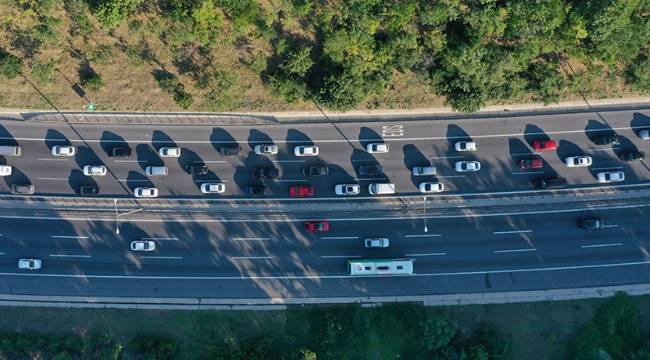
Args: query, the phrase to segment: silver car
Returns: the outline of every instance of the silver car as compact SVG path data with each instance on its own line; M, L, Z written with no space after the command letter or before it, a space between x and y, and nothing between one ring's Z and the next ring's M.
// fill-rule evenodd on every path
M87 165L83 167L83 174L87 176L104 176L107 174L107 170L106 166L102 165Z
M147 166L145 169L146 174L150 176L164 176L168 175L168 168L165 166Z
M412 175L415 176L425 176L436 175L436 167L430 166L417 166L412 168Z
M181 148L177 147L163 147L159 149L159 156L164 157L171 157L175 158L180 157L181 153Z
M358 184L337 184L335 187L335 194L338 195L345 196L358 195L360 192L360 185Z
M420 192L423 193L432 193L443 192L444 190L444 184L437 182L421 182L418 187Z
M139 240L137 241L132 241L130 245L131 250L134 251L143 251L147 252L149 251L153 251L156 249L156 245L154 241L143 240Z
M254 152L259 155L274 155L278 153L278 147L277 145L269 144L259 144L254 147Z
M625 180L625 175L623 171L607 171L605 172L601 172L597 173L597 178L599 183L621 182Z
M565 158L565 163L567 167L584 167L591 166L592 164L592 158L589 156L571 156L573 157L569 157Z
M18 263L18 267L19 269L28 270L37 270L41 268L42 266L42 262L40 259L36 259L22 258L24 259L19 259Z
M364 246L367 248L385 248L389 247L389 239L387 238L368 238L364 240Z
M387 153L389 152L389 148L388 144L384 143L368 143L366 147L366 151L369 153Z
M455 170L458 172L471 172L478 171L481 169L481 165L479 161L459 161L455 163Z
M139 187L134 190L134 196L138 198L156 198L158 195L158 190L157 188L149 187Z
M202 183L200 189L203 194L221 193L225 193L225 184L221 183Z
M74 156L76 152L76 150L74 146L65 146L55 145L57 146L53 146L51 151L53 156Z

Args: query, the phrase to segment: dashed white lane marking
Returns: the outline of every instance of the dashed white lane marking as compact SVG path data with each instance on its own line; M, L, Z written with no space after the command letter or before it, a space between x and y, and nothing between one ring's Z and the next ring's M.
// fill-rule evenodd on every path
M526 248L522 249L511 249L499 250L495 250L492 252L497 253L509 253L526 252L530 252L537 251L537 249L535 248Z
M235 237L231 239L234 241L268 241L272 240L271 238L267 237Z
M277 180L277 179L272 181L277 182L308 182L308 180L304 179L281 179Z
M534 231L532 230L513 230L511 231L496 231L492 233L493 235L508 234L528 233L532 233Z
M430 157L430 159L455 159L464 158L464 156L441 156L437 157Z
M230 257L230 259L235 260L262 260L271 259L274 257L270 256L249 256L245 257Z
M307 161L305 160L273 160L270 162L277 163L304 163Z
M528 156L540 155L540 153L538 152L531 151L531 152L513 153L509 154L512 156L519 156L530 155Z
M194 180L195 183L227 183L228 181L229 180L224 180L210 179L207 179L203 180Z
M441 253L419 253L409 254L405 254L405 256L409 257L413 257L432 256L444 256L448 254L443 252Z
M120 182L148 182L151 180L147 179L116 179Z
M80 255L62 254L51 254L48 256L53 257L62 257L79 258L89 258L92 256L88 255Z
M157 241L176 240L180 240L176 237L142 237L144 238L140 238L140 240L148 240Z
M429 237L439 237L443 235L441 234L419 234L415 235L406 235L403 237L410 238Z
M623 167L619 166L615 167L609 167L593 168L589 168L592 170L616 170L623 169Z
M603 225L602 228L615 228L619 226L620 225L614 224L609 224L607 225Z
M357 236L335 236L331 237L322 237L319 239L324 240L350 240L359 239L359 237Z
M44 177L40 177L36 179L40 180L55 181L67 181L70 179L66 178L54 178Z
M320 256L321 259L330 259L347 258L361 258L361 256L359 255L327 255L323 256Z
M52 238L72 239L87 239L90 237L86 236L71 236L57 235L53 235Z
M586 245L582 245L581 248L593 248L606 247L621 246L624 244L620 243L611 243L607 244L602 244Z
M465 177L465 175L436 175L437 178L458 178Z
M179 260L184 258L180 256L140 256L141 259L154 259L173 260Z
M201 162L208 164L206 163L227 163L227 161L223 160L205 160Z
M519 175L536 174L542 174L545 172L543 171L521 171L519 172L513 172L510 174L515 175Z
M149 161L139 160L113 160L114 162L123 163L146 163Z
M69 159L64 159L66 158L60 159L62 158L39 158L36 160L43 161L69 161Z
M385 177L376 177L374 178L355 178L352 180L357 181L385 181L388 179Z

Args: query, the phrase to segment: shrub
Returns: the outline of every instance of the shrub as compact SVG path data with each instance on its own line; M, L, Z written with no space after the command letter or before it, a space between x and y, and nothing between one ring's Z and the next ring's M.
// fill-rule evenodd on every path
M93 71L90 72L90 73L84 76L81 80L81 85L85 88L92 90L99 90L103 85L103 81L100 75Z
M56 44L59 42L60 36L57 29L62 23L61 19L54 18L45 16L39 17L39 24L35 27L33 32L34 38L43 43L52 44Z
M93 32L94 28L90 21L88 17L88 8L86 3L82 0L64 0L64 6L69 18L71 21L70 33L74 36L78 34L83 36L87 36Z
M12 79L16 77L21 74L22 60L13 55L6 52L0 49L0 74L1 74L8 79Z
M173 338L161 336L136 336L131 340L130 345L137 352L146 360L165 360L174 358L177 348L176 340Z
M430 319L426 322L425 327L424 343L427 350L434 353L446 349L452 342L457 335L457 326L454 324L442 319L437 319Z
M638 56L636 60L629 65L626 74L627 81L636 89L640 91L650 91L650 60L646 54L641 54L643 55Z
M35 81L41 84L47 84L51 83L54 72L58 64L56 60L52 60L45 63L37 61L33 62L31 68L31 75Z
M96 14L95 15L98 21L105 27L109 29L115 28L125 22L130 12L136 9L144 0L98 0L95 10Z

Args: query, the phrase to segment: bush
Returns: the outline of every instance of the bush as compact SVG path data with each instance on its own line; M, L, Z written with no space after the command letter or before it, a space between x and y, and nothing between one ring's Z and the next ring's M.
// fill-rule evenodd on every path
M425 325L424 343L427 350L434 353L444 350L450 346L457 335L457 326L454 324L442 319L438 319L434 318L427 321Z
M470 340L472 344L472 349L477 349L477 359L482 358L493 360L505 360L510 359L512 351L512 339L501 334L497 330L492 324L482 324L476 329L475 329Z
M96 62L100 64L107 64L112 62L111 60L115 55L111 46L104 44L100 44L92 54L91 53L90 60Z
M161 336L136 336L130 341L130 346L146 360L162 360L173 359L177 350L177 344L175 339L173 338Z
M138 7L144 0L97 0L95 9L95 15L98 21L105 27L109 29L115 28L125 22L130 13Z
M3 51L4 50L0 49L0 74L1 74L8 79L12 79L16 77L21 74L22 60L13 55Z
M627 80L632 86L634 88L640 91L650 91L650 61L646 54L642 54L633 62L629 66L626 72L626 76Z
M39 24L35 27L33 32L34 38L43 43L52 44L56 44L59 42L60 36L57 29L62 23L61 19L54 18L45 16L39 17Z
M100 75L93 71L89 72L91 73L85 75L81 80L81 85L85 88L96 91L100 89L103 85L103 81Z
M41 84L49 84L52 82L52 78L58 64L56 60L51 60L51 61L44 63L36 61L33 62L31 68L31 75L35 81Z

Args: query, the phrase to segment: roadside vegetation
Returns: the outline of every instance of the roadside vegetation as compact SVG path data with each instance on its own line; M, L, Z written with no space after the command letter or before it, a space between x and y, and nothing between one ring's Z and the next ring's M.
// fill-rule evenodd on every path
M23 308L6 307L0 309L0 359L201 359L240 360L273 359L289 360L392 359L462 359L466 360L565 359L595 360L599 359L650 360L650 343L646 340L650 331L650 296L632 298L623 293L606 300L589 300L514 304L435 307L430 308L412 304L402 304L365 308L357 306L301 307L283 311L179 311Z
M565 99L624 96L650 93L650 0L436 0L349 0L345 1L273 0L0 0L0 107L47 108L49 103L63 109L79 109L90 101L105 110L180 110L220 111L316 109L316 105L333 110L428 107L447 103L457 110L471 113L486 104L534 101L550 104Z

